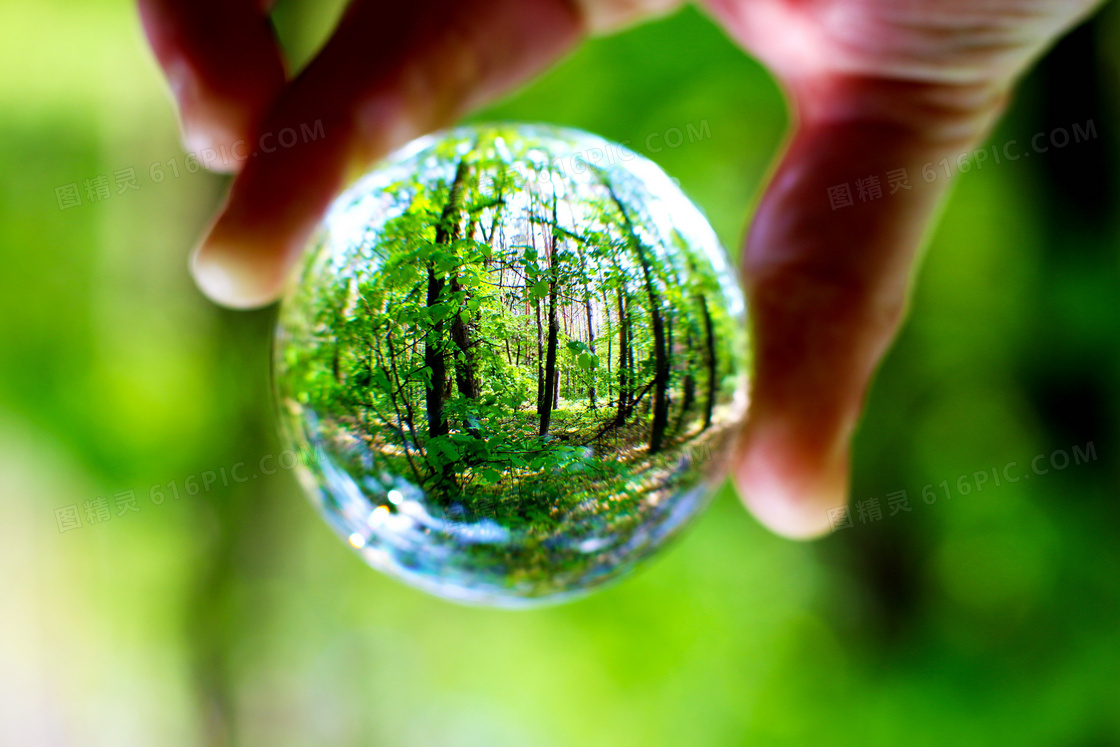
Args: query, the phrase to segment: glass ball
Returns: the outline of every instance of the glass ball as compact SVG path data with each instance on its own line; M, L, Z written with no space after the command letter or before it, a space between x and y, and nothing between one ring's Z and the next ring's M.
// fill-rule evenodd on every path
M513 607L573 597L618 578L661 547L698 513L722 475L726 448L747 406L744 300L718 240L705 218L658 166L622 146L581 131L545 125L471 125L420 139L389 157L336 199L282 301L274 345L274 385L282 429L290 447L301 452L300 480L331 525L373 566L434 594L461 601Z

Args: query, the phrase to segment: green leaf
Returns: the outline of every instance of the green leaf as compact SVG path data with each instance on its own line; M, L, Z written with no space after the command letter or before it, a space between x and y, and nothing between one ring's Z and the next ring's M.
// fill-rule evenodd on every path
M378 367L372 371L372 381L375 386L383 392L387 392L391 391L391 384L383 368Z
M458 267L458 258L444 250L440 249L432 253L431 259L438 274L447 274Z
M446 436L439 436L432 439L428 442L429 453L445 464L456 461L460 458L460 452L450 437Z

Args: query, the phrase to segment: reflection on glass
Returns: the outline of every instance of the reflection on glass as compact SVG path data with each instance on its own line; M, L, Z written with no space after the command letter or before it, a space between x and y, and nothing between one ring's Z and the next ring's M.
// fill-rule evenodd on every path
M363 178L335 202L282 305L275 343L275 387L285 435L306 455L302 481L335 529L373 565L434 593L454 599L511 606L569 597L617 577L660 546L701 508L712 481L720 477L723 448L743 416L746 401L743 302L714 234L700 213L657 166L622 147L579 131L541 126L492 125L467 127L416 141Z

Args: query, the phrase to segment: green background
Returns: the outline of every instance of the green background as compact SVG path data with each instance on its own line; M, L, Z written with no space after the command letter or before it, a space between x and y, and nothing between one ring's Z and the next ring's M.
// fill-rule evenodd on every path
M171 104L142 38L134 7L121 0L0 3L0 632L0 744L147 745L795 745L1120 744L1120 557L1116 545L1120 269L1117 264L1117 155L1120 150L1120 16L1113 8L1062 44L1026 82L991 145L1093 121L1099 138L960 175L927 252L909 320L874 384L856 443L853 499L878 499L883 514L814 544L790 543L763 531L726 488L683 538L630 580L571 605L517 613L454 606L407 588L369 569L319 519L287 470L266 474L278 452L268 397L268 345L275 310L240 314L215 308L194 289L186 273L187 253L225 189L225 177L186 171ZM486 116L571 124L625 142L660 163L704 209L727 246L737 246L788 122L780 94L770 77L697 12L687 10L670 19L594 42ZM332 18L305 5L281 5L277 24L297 59L306 59ZM975 471L1042 469L1076 447L1096 458L976 492ZM83 181L133 167L140 188L90 203ZM140 510L89 525L83 503L130 489ZM242 461L247 482L187 490ZM60 533L55 509L78 506L84 526ZM55 188L77 183L84 204L60 210ZM907 490L911 511L888 515L887 494ZM686 135L679 148L662 147L671 127ZM929 505L920 496L928 484L941 498ZM688 141L688 125L711 135ZM155 184L152 164L168 174Z

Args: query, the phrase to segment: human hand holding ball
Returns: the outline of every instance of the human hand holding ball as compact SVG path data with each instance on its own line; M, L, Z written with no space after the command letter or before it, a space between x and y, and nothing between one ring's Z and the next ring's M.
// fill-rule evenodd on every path
M889 199L833 211L827 188L901 167L916 175L923 164L975 148L999 116L1017 80L1052 42L1095 9L1092 0L708 0L701 5L738 42L772 71L787 92L795 127L753 220L740 263L750 305L754 355L751 412L730 470L745 502L763 524L786 537L813 537L829 530L827 510L846 501L851 438L870 378L904 316L913 261L948 181L920 184ZM200 288L217 303L246 309L274 301L328 207L353 173L420 135L441 128L539 73L590 33L604 33L675 8L676 0L500 0L394 3L353 0L324 50L291 80L268 19L268 0L139 0L144 27L179 102L185 140L192 149L256 140L258 134L322 121L327 137L232 162L238 172L227 199L191 261Z

